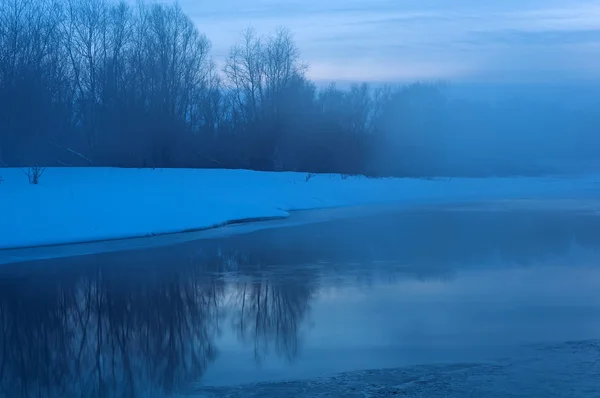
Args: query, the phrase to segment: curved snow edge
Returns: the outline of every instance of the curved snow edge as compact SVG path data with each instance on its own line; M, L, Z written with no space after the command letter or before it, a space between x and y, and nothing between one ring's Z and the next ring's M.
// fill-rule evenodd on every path
M95 239L87 239L72 241L67 241L52 243L46 243L30 245L16 246L0 246L0 251L23 250L37 248L44 248L96 243L133 240L143 238L166 236L199 232L225 227L230 225L281 220L288 218L290 214L283 216L274 216L254 217L234 219L223 222L210 225L209 226L170 231L123 236L107 237Z

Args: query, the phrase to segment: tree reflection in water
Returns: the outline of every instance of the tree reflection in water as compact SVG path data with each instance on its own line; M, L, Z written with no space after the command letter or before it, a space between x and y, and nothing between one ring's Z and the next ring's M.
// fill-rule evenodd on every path
M23 264L5 268L0 276L0 396L57 397L161 396L166 393L181 391L200 379L218 353L214 341L226 316L244 341L253 343L258 359L273 344L278 354L292 359L298 354L300 325L308 311L315 284L312 272L299 273L291 286L282 278L256 272L254 266L264 260L263 255L255 251L244 254L213 241L202 248L188 246L175 253L158 250L105 254ZM234 267L239 278L229 285L237 293L225 300L226 283L223 274ZM250 282L239 282L245 276Z
M567 253L577 244L580 248L595 248L600 240L600 225L597 218L571 214L452 212L415 212L369 219L345 220L317 225L262 231L248 235L186 243L170 247L33 262L0 267L0 396L49 397L156 396L183 390L200 379L218 353L215 344L221 325L233 326L242 342L253 345L256 358L260 359L271 350L291 360L299 354L302 329L319 286L335 287L337 283L369 284L374 278L404 277L422 279L451 278L460 267L477 266L498 257L513 263L526 264Z
M3 278L0 290L0 327L2 331L0 373L3 394L14 396L149 396L179 390L200 378L209 364L216 356L216 349L213 342L218 324L218 304L224 285L215 278L198 278L198 266L179 267L177 272L165 272L166 267L147 267L144 274L128 274L115 264L104 266L94 260L95 264L70 277L59 275L53 278L48 275L41 281L38 275L25 279Z
M272 281L265 278L251 282L236 283L234 296L233 324L242 340L253 343L255 357L258 361L268 352L271 345L275 347L276 352L291 360L297 356L299 349L299 332L301 324L309 310L309 303L314 291L315 284L308 280L304 283L296 280L293 285L287 285L279 281Z

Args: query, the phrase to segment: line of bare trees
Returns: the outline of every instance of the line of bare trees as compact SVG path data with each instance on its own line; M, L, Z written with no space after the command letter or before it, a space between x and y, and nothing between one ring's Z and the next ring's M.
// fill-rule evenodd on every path
M339 90L333 85L320 91L306 76L307 70L291 33L283 28L268 37L260 37L251 29L246 30L237 44L232 47L222 67L217 67L209 54L210 42L177 5L118 2L110 0L6 0L0 3L0 162L11 166L52 165L56 166L199 167L247 168L265 170L286 170L364 172L368 164L376 126L386 98L391 92L375 92L365 85L357 85L348 90Z
M403 87L374 88L362 83L343 90L333 85L320 89L307 78L308 65L304 63L291 33L283 28L264 38L247 29L219 66L210 56L210 42L177 4L135 4L122 0L1 0L0 5L0 166L87 166L237 168L396 175L452 174L507 174L537 171L532 160L544 154L551 162L560 157L594 156L600 140L590 141L600 123L596 115L527 108L517 103L499 108L448 100L439 84L415 84Z

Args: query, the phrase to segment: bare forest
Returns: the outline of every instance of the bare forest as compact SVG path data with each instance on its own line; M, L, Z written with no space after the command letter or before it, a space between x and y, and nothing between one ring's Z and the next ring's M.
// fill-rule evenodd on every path
M3 0L0 4L0 164L4 166L75 166L233 168L378 175L477 174L536 173L544 167L530 161L532 152L548 158L588 155L580 151L586 147L592 157L594 146L585 140L597 122L592 113L578 112L577 119L584 127L574 132L570 113L540 108L533 112L510 103L491 106L452 100L445 95L445 87L437 83L417 83L399 86L358 83L342 89L335 85L317 85L308 78L309 66L305 62L291 32L283 28L263 37L251 29L240 28L240 36L223 61L211 58L211 42L178 5L130 3L107 0ZM570 126L570 137L579 137L580 147L561 145L562 126ZM530 140L522 144L524 130L535 132ZM540 138L539 132L549 129L552 139Z

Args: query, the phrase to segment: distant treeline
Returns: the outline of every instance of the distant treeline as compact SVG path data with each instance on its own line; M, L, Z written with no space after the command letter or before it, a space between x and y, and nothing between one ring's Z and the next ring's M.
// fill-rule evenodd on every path
M264 38L249 29L242 34L239 42L231 48L222 67L217 67L210 55L210 43L178 5L117 2L109 0L5 0L0 2L0 164L7 166L83 166L235 168L316 172L360 173L373 175L480 174L519 174L543 171L536 159L592 155L598 146L589 141L599 123L595 113L541 108L533 109L513 104L497 106L448 100L443 85L426 83L374 88L362 83L343 90L333 85L320 89L306 77L308 66L304 63L291 33L283 28Z

